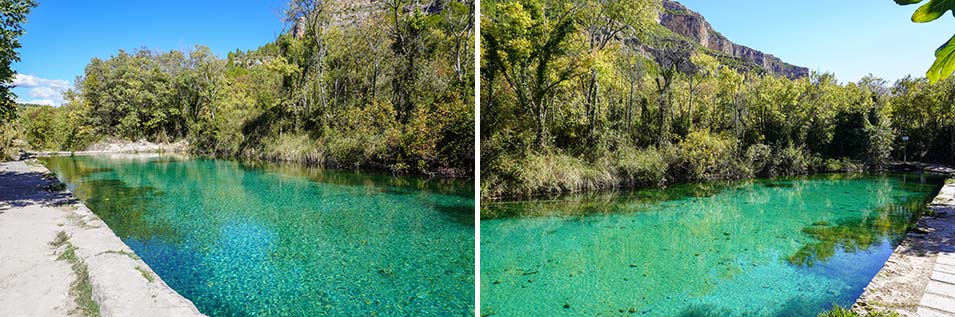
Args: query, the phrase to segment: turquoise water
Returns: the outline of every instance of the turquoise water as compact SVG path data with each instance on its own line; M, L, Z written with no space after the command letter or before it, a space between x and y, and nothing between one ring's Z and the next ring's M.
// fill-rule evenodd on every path
M469 181L431 180L362 174L275 164L246 164L234 161L164 157L128 158L80 157L55 157L42 160L171 287L195 303L201 312L214 316L414 315L419 316L472 315L474 302L474 255L473 187Z
M483 315L509 316L604 315L687 316L813 316L835 304L851 305L888 257L943 180L919 175L876 176L835 176L678 186L667 189L585 196L546 201L508 202L485 205L481 225L481 309Z

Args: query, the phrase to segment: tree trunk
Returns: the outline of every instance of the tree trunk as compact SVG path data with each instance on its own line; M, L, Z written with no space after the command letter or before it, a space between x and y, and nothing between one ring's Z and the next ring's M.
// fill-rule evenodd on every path
M536 101L531 101L536 104L534 106L537 110L537 123L538 127L536 137L538 146L542 149L546 148L547 131L546 122L546 113L545 106L543 101Z
M659 94L658 107L658 125L659 129L658 144L664 144L667 140L667 136L668 132L666 128L666 94L664 90L661 90Z
M687 120L687 133L692 132L693 130L693 104L695 92L695 88L693 84L693 79L692 75L689 79L689 92ZM696 84L699 85L699 83Z
M591 73L591 109L592 109L590 121L590 132L589 132L591 140L592 140L595 134L596 125L597 119L597 115L599 111L599 84L597 80L597 70L593 69Z
M630 82L628 101L627 106L627 110L626 121L627 119L626 127L628 134L632 132L633 110L633 104L634 86L634 82L632 79Z

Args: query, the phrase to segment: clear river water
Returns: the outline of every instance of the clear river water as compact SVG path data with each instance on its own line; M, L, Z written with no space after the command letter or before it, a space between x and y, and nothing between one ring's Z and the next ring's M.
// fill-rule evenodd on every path
M889 256L939 187L943 179L921 175L828 175L800 178L671 186L666 189L655 189L544 200L482 204L481 239L481 314L498 316L619 315L658 316L813 316L835 304L849 306L855 301Z
M159 156L80 156L42 158L43 162L171 287L194 303L202 313L213 316L294 316L343 315L459 316L474 314L474 255L473 186L471 181L437 180L351 172L288 165Z

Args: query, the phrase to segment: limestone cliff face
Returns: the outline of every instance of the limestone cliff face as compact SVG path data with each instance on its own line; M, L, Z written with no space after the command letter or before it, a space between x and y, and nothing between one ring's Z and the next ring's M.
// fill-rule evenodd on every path
M358 26L370 22L374 19L373 15L380 14L388 11L389 9L386 3L380 0L341 0L333 2L326 10L330 13L330 24L337 26ZM416 1L406 6L405 11L408 12L416 6L424 12L428 14L435 14L444 9L449 0L428 0L426 1ZM304 36L305 29L304 25L305 19L300 17L292 26L290 32L297 38Z
M789 64L772 55L742 45L736 44L714 30L701 14L688 9L677 1L663 0L663 8L659 17L660 24L675 33L698 43L708 49L724 55L738 59L746 63L752 63L770 73L791 78L800 78L808 76L810 71L806 68Z

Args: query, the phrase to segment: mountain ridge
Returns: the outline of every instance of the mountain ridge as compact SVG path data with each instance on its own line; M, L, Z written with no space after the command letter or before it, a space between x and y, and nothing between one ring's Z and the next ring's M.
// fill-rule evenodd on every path
M677 1L669 0L663 0L663 8L658 17L658 22L666 29L705 49L709 54L721 59L730 59L740 63L737 67L747 71L754 67L778 76L784 76L792 79L810 76L808 68L787 63L775 56L747 46L735 43L715 30L703 15L690 9Z

